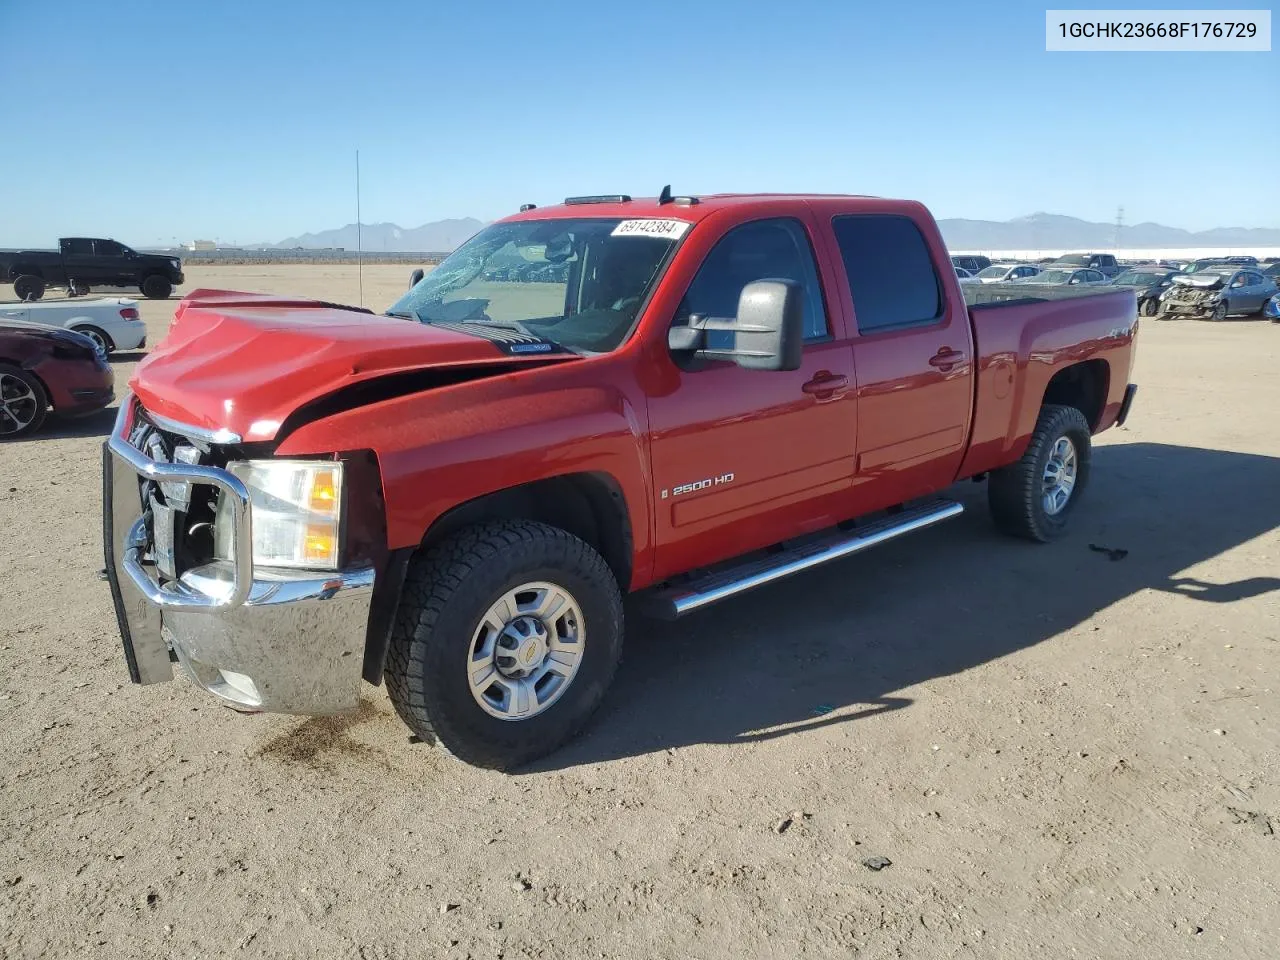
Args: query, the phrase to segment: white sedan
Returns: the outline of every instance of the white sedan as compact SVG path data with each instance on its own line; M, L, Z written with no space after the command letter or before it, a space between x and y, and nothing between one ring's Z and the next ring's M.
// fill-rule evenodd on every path
M17 320L75 330L90 337L106 355L116 350L134 350L145 347L146 329L140 317L136 301L128 298L102 298L93 300L72 299L10 303L0 303L0 320Z

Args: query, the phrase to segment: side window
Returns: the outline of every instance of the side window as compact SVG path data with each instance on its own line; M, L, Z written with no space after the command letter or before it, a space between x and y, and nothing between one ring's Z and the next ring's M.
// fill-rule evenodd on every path
M924 238L913 221L905 216L872 214L835 217L832 224L848 279L859 331L865 334L883 330L939 322L942 312L941 287Z
M123 248L119 243L111 240L96 240L94 243L94 250L96 255L102 257L119 257L123 256Z
M716 243L693 278L677 312L676 323L684 324L692 314L728 318L736 317L740 293L745 285L756 280L774 278L795 280L804 288L804 328L806 341L828 336L828 325L814 258L806 231L799 221L787 217L746 223L732 229ZM713 349L732 349L734 335L728 331L709 331L706 345Z
M64 246L64 253L69 255L78 256L92 256L92 245L90 240L84 239L69 239Z

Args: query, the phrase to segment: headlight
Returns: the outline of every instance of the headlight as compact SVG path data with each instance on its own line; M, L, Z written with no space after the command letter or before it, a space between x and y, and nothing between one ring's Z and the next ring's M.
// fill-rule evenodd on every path
M177 259L170 259L170 263L172 267L176 270L180 269L181 265L181 261Z
M251 500L253 559L255 565L336 570L339 558L343 466L340 462L288 460L254 460L229 463L226 468L248 486ZM220 495L214 523L214 555L220 559L231 559L232 511L225 495Z

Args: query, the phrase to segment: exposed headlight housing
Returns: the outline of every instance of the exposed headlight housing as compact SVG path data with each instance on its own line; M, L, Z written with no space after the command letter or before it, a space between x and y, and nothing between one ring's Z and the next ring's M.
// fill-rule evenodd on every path
M249 488L251 502L253 561L255 565L312 569L334 570L338 568L340 548L343 464L335 461L295 460L252 460L230 462L226 468ZM219 497L214 526L214 554L218 559L231 560L232 511L224 493Z

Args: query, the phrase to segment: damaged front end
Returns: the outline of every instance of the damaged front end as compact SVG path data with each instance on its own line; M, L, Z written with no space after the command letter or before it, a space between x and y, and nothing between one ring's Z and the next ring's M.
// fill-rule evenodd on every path
M1161 295L1160 302L1161 312L1166 314L1211 315L1221 302L1224 283L1223 277L1208 275L1189 275L1174 278L1173 284Z
M106 566L130 677L136 683L148 684L172 679L172 662L178 661L196 684L237 709L314 715L344 712L357 706L375 571L369 551L350 545L351 530L341 529L342 543L329 570L319 560L291 565L279 562L281 547L261 536L287 507L290 491L265 491L231 459L237 451L195 429L151 415L130 397L125 397L111 437L104 446L103 525ZM344 460L314 461L339 497ZM305 548L314 547L324 532L304 524L299 536ZM322 487L314 485L303 494L324 499Z

